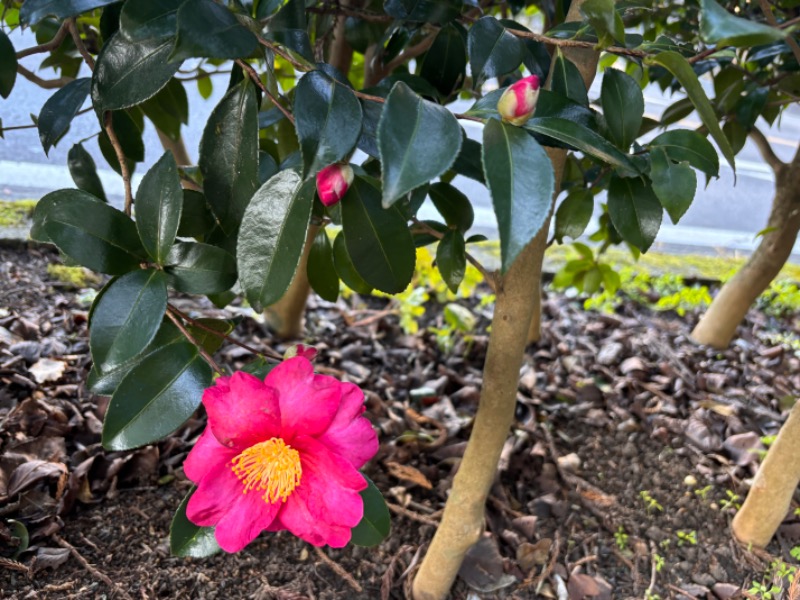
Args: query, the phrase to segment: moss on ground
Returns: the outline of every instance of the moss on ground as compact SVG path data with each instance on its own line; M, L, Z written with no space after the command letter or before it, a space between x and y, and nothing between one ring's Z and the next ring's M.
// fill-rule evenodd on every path
M84 268L79 266L70 266L55 264L47 264L47 272L49 276L56 280L77 288L84 288L97 286L102 282L99 276Z
M18 200L14 201L0 200L0 227L19 227L24 225L31 217L37 201L32 200Z

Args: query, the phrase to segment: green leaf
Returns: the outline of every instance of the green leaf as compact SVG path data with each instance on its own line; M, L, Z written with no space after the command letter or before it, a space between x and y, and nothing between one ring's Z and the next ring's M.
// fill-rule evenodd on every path
M315 237L309 253L307 265L307 276L312 289L321 297L330 302L334 302L338 299L339 291L339 279L335 269L332 246L329 238L324 229L320 229Z
M320 70L305 73L295 88L294 107L295 123L306 176L316 175L319 170L346 157L354 147L361 133L362 117L361 105L351 89L338 83Z
M24 552L28 549L30 541L29 533L26 527L22 522L12 519L8 519L7 523L11 532L13 537L17 538L19 542L14 552L10 557L15 560Z
M225 337L233 331L235 324L231 320L208 318L198 318L192 323L187 325L187 328L197 344L205 350L208 354L212 355L221 348L225 341Z
M144 145L141 128L127 111L115 111L111 112L113 129L119 141L120 146L127 160L128 166L132 173L136 162L144 161ZM105 130L102 130L98 138L98 144L104 157L110 166L120 175L121 171L117 155Z
M693 131L687 130L673 130L662 133L649 142L649 148L663 148L671 160L677 162L686 161L693 167L711 176L717 177L719 173L719 159L716 151L712 144L703 136Z
M106 202L107 200L101 181L97 173L96 166L92 157L85 149L80 142L72 146L68 153L67 159L69 172L77 187Z
M170 250L165 260L165 271L168 277L170 287L176 290L192 294L202 294L206 295L221 293L231 288L236 281L237 276L235 259L230 253L219 247L201 243L185 242L177 242Z
M576 148L583 152L610 164L619 170L621 174L632 176L639 174L639 169L631 160L628 154L623 153L597 133L579 124L569 120L553 117L547 117L539 118L535 117L524 125L524 128L534 132L549 136Z
M734 46L738 47L755 46L785 39L788 32L744 18L734 16L713 0L700 0L700 36L703 41L710 44L714 44L719 48L726 46Z
M0 95L4 98L8 98L15 84L18 64L14 47L4 30L0 30Z
M461 149L451 169L459 174L484 184L485 180L482 167L481 156L481 143L464 136Z
M47 195L49 209L44 220L44 230L47 236L64 254L77 263L90 269L107 274L122 274L134 269L146 258L133 221L123 213L88 194L75 190L60 190Z
M644 99L640 86L632 77L617 69L607 68L603 77L601 93L601 102L606 123L612 139L617 146L626 152L637 137L641 128L644 111Z
M177 15L177 35L174 48L169 58L170 61L180 61L192 57L204 57L218 59L235 59L249 56L257 49L258 41L254 34L238 21L231 11L211 0L187 0L181 5Z
M73 81L57 91L46 101L41 110L37 122L39 137L46 155L48 154L49 150L68 130L73 119L86 100L90 92L91 80L87 78L81 78Z
M473 88L477 89L483 81L489 78L510 73L518 68L524 58L524 46L517 37L507 31L498 20L490 16L485 16L477 21L469 30L468 39L468 51L473 79Z
M20 23L24 25L34 25L47 16L52 16L61 20L78 15L85 12L111 4L120 0L26 0L20 9L19 14Z
M93 309L90 327L90 345L92 357L97 369L101 371L110 369L128 361L143 351L152 341L160 327L167 305L166 276L159 270L136 270L111 281L102 294L98 296L96 305Z
M433 43L423 59L420 72L421 76L432 84L444 98L449 97L463 82L466 76L467 54L465 40L465 34L459 25L450 23L439 30Z
M676 77L681 84L694 105L701 120L708 130L733 170L735 171L735 164L734 153L727 139L721 129L715 112L698 79L697 75L684 57L675 52L664 52L652 57L646 57L645 62L651 65L656 64L665 68Z
M442 182L438 182L430 186L428 193L438 212L441 214L448 226L457 228L461 233L465 233L473 225L474 219L474 210L468 198L459 190L450 184Z
M169 345L154 353L132 369L119 385L109 403L103 426L102 439L103 447L108 450L128 450L158 441L173 432L185 422L199 406L204 389L210 385L212 378L211 370L194 346L188 343L178 343Z
M297 53L308 61L313 63L314 57L307 31L307 22L305 10L305 4L303 0L288 0L280 9L276 15L271 18L264 32L264 37L284 45L291 50Z
M183 202L179 227L178 230L178 236L183 237L199 237L207 234L215 227L216 222L203 194L197 191L188 189L182 189Z
M643 252L647 251L655 239L661 224L663 211L662 207L651 186L637 178L622 178L615 175L611 179L608 192L608 212L614 226L624 240L638 248Z
M686 97L675 102L666 108L662 114L660 124L663 128L668 125L675 124L694 112L694 106L690 98Z
M198 91L203 99L208 99L212 95L213 91L213 84L210 76L206 75L197 79L197 85Z
M378 127L378 141L383 172L383 206L389 207L413 189L442 174L450 168L459 152L462 141L462 130L453 114L446 108L424 100L416 94L405 83L399 82L394 85L386 101Z
M367 482L367 488L360 493L364 503L364 515L361 522L352 530L351 543L360 546L375 546L388 537L391 529L391 522L390 515L383 496L370 479L362 474Z
M275 175L256 192L244 215L238 242L237 254L240 282L250 304L257 310L275 303L282 297L288 288L297 269L306 239L315 192L314 180L310 179L301 185L301 177L293 170L284 170Z
M458 288L464 277L466 272L466 249L463 235L460 231L449 229L437 245L436 258L436 263L444 281L450 290L454 294L458 292Z
M220 553L221 549L216 541L213 527L201 527L191 522L186 515L186 510L189 500L196 490L196 486L191 488L179 506L173 518L170 528L170 554L181 557L204 558Z
M136 194L136 223L140 238L145 249L156 264L163 265L177 234L180 221L183 202L183 191L181 187L176 163L171 152L167 151L161 158L144 176Z
M462 4L461 0L384 0L384 10L388 15L396 19L406 21L433 23L443 25L450 22L459 16Z
M178 79L173 78L155 96L144 102L141 106L144 113L160 131L174 141L178 141L181 136L181 124L188 124L188 99L185 89Z
M522 129L496 120L490 120L484 128L483 143L483 162L486 179L491 195L494 211L497 218L500 240L502 271L507 272L525 246L535 237L547 220L553 200L554 176L551 162L542 147Z
M416 257L413 241L405 220L396 207L382 208L378 190L361 178L357 176L341 203L342 211L342 226L348 253L356 270L367 284L383 292L392 294L402 292L409 284L413 275Z
M149 39L173 36L176 32L177 16L178 10L185 0L127 0L122 7L119 27L121 34L131 41L141 41Z
M590 191L582 188L571 192L560 204L555 215L555 236L560 244L565 236L577 239L583 234L590 221L594 208L594 197Z
M677 224L680 219L690 206L694 198L697 186L696 174L686 162L676 164L671 161L663 148L656 148L651 151L650 155L652 188L662 205L669 215L673 223Z
M338 275L342 282L349 288L355 292L364 295L370 294L373 289L361 276L357 271L348 252L343 232L340 232L335 238L333 246L333 255L335 268Z
M601 39L605 36L609 36L625 46L625 29L623 21L615 9L615 5L614 0L587 0L580 6L580 11L587 19ZM610 41L603 46L611 45Z
M500 88L487 93L476 101L465 114L471 116L482 118L499 118L499 113L497 109L497 103L507 88ZM542 90L540 94L544 91Z
M95 110L100 114L108 110L118 110L136 105L152 97L169 82L180 66L180 62L168 63L167 59L171 51L173 42L172 38L152 38L134 42L117 33L104 44L98 56L92 79L92 99Z
M258 141L257 108L254 87L245 80L228 91L211 113L201 139L199 165L204 177L204 193L223 230L227 233L233 233L238 227L247 206L258 187Z
M558 48L551 73L552 77L551 84L551 88L552 92L566 97L583 106L588 106L589 102L585 83L577 67L574 63L564 56L560 49Z

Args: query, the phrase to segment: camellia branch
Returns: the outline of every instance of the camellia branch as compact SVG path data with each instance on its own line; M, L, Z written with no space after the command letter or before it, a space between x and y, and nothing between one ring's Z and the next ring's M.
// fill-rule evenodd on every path
M168 310L166 315L176 326L188 341L196 347L203 358L215 372L221 375L225 373L216 362L201 345L196 340L186 328L178 317L173 312Z
M69 30L68 21L65 21L61 26L55 35L50 41L30 48L24 49L16 53L16 58L18 59L35 54L51 51L59 47L65 38Z
M74 18L64 21L68 28L72 38L75 43L78 50L86 63L93 72L95 64L94 58L90 55L85 46L79 32Z
M773 13L772 8L768 0L759 0L760 7L768 23L775 28L779 27L777 20ZM792 51L799 64L800 62L800 46L791 34L786 37L786 42Z
M128 166L126 157L113 127L111 112L106 112L104 119L104 128L115 151L119 163L125 191L125 201L124 210L126 215L131 216L133 202L133 198L131 186L131 174Z
M764 160L772 169L776 173L787 165L777 156L777 155L766 137L757 127L753 127L750 132L750 136L758 148Z
M20 64L17 64L17 72L26 79L43 89L57 89L63 87L74 80L72 77L64 76L52 79L44 79L35 74Z
M236 63L247 73L250 78L282 113L294 126L295 121L294 117L290 111L284 107L262 82L258 74L253 67L246 62L237 58Z

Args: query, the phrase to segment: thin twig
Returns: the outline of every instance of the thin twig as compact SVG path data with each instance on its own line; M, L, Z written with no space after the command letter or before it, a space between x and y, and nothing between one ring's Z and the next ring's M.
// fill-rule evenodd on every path
M29 129L38 127L38 124L31 124L29 125L18 125L14 126L2 127L2 132L4 133L8 131L17 130ZM90 106L85 109L78 111L75 116L79 116L87 113L93 110L91 106ZM92 137L97 134L96 132Z
M427 51L433 43L436 37L436 32L431 32L424 39L415 45L407 48L383 67L383 71L390 73L395 69L410 60L417 57Z
M222 370L216 362L201 345L196 340L186 328L178 317L175 316L171 311L167 311L166 314L169 319L175 324L187 340L195 346L202 357L218 374L223 374Z
M126 215L131 216L133 202L133 198L131 184L131 175L125 155L118 138L114 130L112 120L112 114L110 111L105 113L104 122L104 128L115 151L119 163L125 191L125 199L124 210Z
M90 564L78 551L74 546L59 536L54 534L53 538L61 547L68 549L72 555L91 575L100 580L113 590L125 597L130 599L130 596L106 575Z
M294 126L295 119L289 110L284 107L262 82L258 74L253 67L241 59L237 59L236 62L241 68L247 72L250 78L262 91Z
M420 523L430 525L436 527L440 524L438 520L419 514L401 506L387 501L387 506L389 510L399 515Z
M327 555L324 552L321 548L315 546L314 550L318 557L346 582L348 585L358 593L362 593L363 589L359 583L342 567Z
M768 0L759 0L760 7L768 23L775 28L779 27L776 17L773 13L772 8ZM790 48L796 59L800 64L800 46L792 35L788 35L786 39L787 44Z
M24 49L16 53L16 58L18 59L35 54L51 51L59 47L65 38L68 32L68 22L64 22L54 36L50 41L30 48Z
M74 80L75 78L67 76L51 79L44 79L35 74L20 64L17 64L17 72L29 81L44 89L55 89L63 87Z
M89 54L77 28L77 26L74 18L66 20L66 22L73 40L78 50L86 63L93 72L95 65L94 58Z

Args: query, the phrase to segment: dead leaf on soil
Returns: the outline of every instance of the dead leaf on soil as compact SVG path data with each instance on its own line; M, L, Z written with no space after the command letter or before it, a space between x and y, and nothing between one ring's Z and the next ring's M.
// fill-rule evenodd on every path
M17 467L12 474L9 482L8 491L8 495L12 497L31 486L35 483L42 479L53 477L60 477L67 472L67 467L62 463L57 463L40 460L32 460Z
M587 598L593 598L601 594L600 588L594 578L588 575L580 573L573 573L570 577L567 586L570 600L584 600Z
M546 564L548 559L552 542L551 538L544 538L533 544L525 542L521 544L517 549L517 561L524 572L530 572L534 567Z
M488 593L504 588L517 582L517 578L504 572L503 561L496 542L490 535L485 535L479 542L470 548L465 557L458 575L471 587L479 592Z
M37 383L41 384L50 381L58 381L63 374L66 368L66 362L44 358L39 360L28 369L33 376Z
M65 548L39 548L32 564L33 571L36 572L48 568L55 569L66 561L69 557L70 551Z
M429 490L433 487L431 482L424 474L414 467L407 465L403 465L399 463L391 461L386 461L385 466L389 469L389 474L398 479L418 485Z

